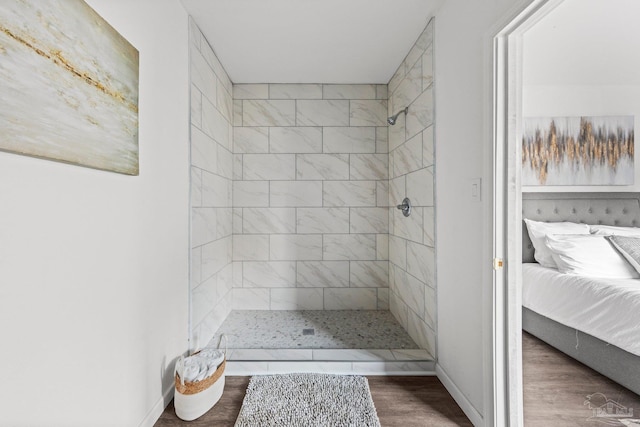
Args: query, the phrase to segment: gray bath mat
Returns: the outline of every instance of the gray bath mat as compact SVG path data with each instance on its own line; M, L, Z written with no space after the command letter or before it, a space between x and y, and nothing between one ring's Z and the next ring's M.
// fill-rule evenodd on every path
M284 374L276 375L255 376L251 378L235 427L317 427L338 426L361 427L381 427L371 396L367 379L361 376L356 376L321 374Z

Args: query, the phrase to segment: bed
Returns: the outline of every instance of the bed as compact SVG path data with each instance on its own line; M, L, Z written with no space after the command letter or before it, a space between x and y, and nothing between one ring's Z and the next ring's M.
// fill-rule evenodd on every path
M533 246L523 223L522 247L523 257L523 329L572 357L640 395L640 279L599 279L564 275L553 269L540 266L533 257ZM523 218L550 222L569 221L579 223L640 227L640 195L636 193L523 193Z

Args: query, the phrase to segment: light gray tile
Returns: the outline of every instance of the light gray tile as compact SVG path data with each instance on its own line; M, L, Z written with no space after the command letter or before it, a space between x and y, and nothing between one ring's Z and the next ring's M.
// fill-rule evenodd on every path
M431 287L435 287L435 249L415 242L407 242L407 271L414 276Z
M243 172L243 155L241 154L233 154L233 180L242 180Z
M190 116L191 124L197 127L201 127L202 121L202 94L196 86L192 84L191 87L190 98L191 96L191 105Z
M406 329L408 325L408 308L404 302L393 292L390 292L389 297L389 303L390 311L402 326Z
M214 240L216 235L216 216L215 218L216 211L212 208L192 208L192 247L197 247Z
M388 86L386 85L376 85L376 99L388 99Z
M408 324L407 331L413 340L422 348L426 350L430 353L435 353L435 335L425 322L416 314L409 310L408 317Z
M243 279L242 274L242 262L234 262L232 263L233 273L233 287L236 288L241 288L242 286Z
M422 349L393 349L391 350L396 360L401 361L405 360L408 361L412 360L423 361L433 360L433 356L426 350Z
M233 208L233 233L236 234L242 234L243 232L243 209L241 208Z
M423 214L423 222L424 236L423 243L428 246L435 247L435 207L425 207Z
M384 207L380 208L376 207L370 208L350 208L350 233L388 233L389 229L389 209Z
M375 153L376 147L375 137L376 127L327 127L323 129L323 151L326 153Z
M269 128L265 127L234 127L234 153L244 154L245 153L269 153Z
M243 287L271 288L276 287L282 288L287 287L295 287L296 281L296 263L288 261L273 261L269 262L243 262Z
M272 207L318 207L322 206L322 182L318 181L272 181L270 184L270 202Z
M396 265L403 269L406 269L407 255L406 240L397 236L389 235L389 260Z
M202 174L202 204L206 207L226 207L230 206L231 186L231 181L220 176L203 171Z
M395 269L396 290L402 299L408 306L410 315L411 315L411 310L421 316L424 314L425 285L417 279L400 269Z
M346 206L357 207L361 206L364 207L376 205L376 181L324 181L323 200L325 206L348 207Z
M232 263L232 241L230 237L228 238L220 239L202 246L202 276L203 280L207 279L220 271L228 264Z
M407 194L414 206L434 206L434 191L433 172L431 167L428 168L425 168L409 173L406 177Z
M233 310L270 310L270 289L248 288L235 288L233 291Z
M375 361L396 360L391 350L383 349L313 349L313 356L314 360L341 361Z
M387 100L352 100L350 103L350 126L385 126L387 123Z
M307 373L320 373L343 374L347 375L352 373L352 363L348 362L309 362L303 361L301 362L269 362L269 374L288 373L294 372ZM364 363L375 363L373 362L361 362Z
M230 93L232 93L232 84L224 68L218 59L213 50L207 41L205 37L202 37L200 49L205 59L219 80L221 80L224 85L225 89Z
M270 260L318 260L322 259L322 235L306 235L299 234L295 235L270 235Z
M297 263L297 283L299 287L349 287L349 261L301 261Z
M228 361L226 365L225 371L225 375L230 376L242 376L261 375L265 375L270 373L269 368L269 363L273 362L261 361ZM290 362L284 362L287 363L292 363ZM215 329L213 332L215 333Z
M243 157L243 178L246 180L295 180L295 154L245 154Z
M233 173L234 161L232 152L221 145L217 143L217 171L218 175L222 176L228 179L233 179Z
M296 215L295 208L245 208L243 212L243 233L254 234L283 234L296 232Z
M296 159L297 177L298 180L349 180L349 154L299 154Z
M191 65L190 70L191 81L202 93L210 102L215 103L217 98L216 95L217 91L216 80L216 76L207 63L203 55L196 49L193 48L190 50L191 62L190 60Z
M236 126L241 126L243 125L242 116L243 108L242 104L243 100L234 100L233 103L233 125Z
M376 153L382 154L386 154L389 152L388 131L388 126L382 127L376 127Z
M388 179L388 154L352 154L350 157L350 178L353 180L383 180Z
M352 362L353 374L364 375L425 375L425 373L429 373L429 375L433 375L435 368L434 362L415 362L411 361L395 362L376 362L371 361L367 362Z
M231 142L230 139L230 124L220 112L216 109L214 105L207 100L203 98L202 113L202 127L203 131L217 142L224 147L229 147Z
M233 99L241 100L248 99L268 99L269 95L269 89L268 84L234 84L233 87Z
M350 287L362 287L373 288L388 287L389 276L388 263L387 261L351 261L350 268Z
M413 108L412 103L422 92L422 62L418 61L409 71L396 90L391 97L392 103L392 110L396 112L409 106L409 112Z
M423 239L423 228L422 224L423 218L422 208L418 207L413 207L412 213L409 217L405 217L399 209L392 213L392 218L394 234L403 238L416 242L421 243Z
M191 303L192 320L193 324L198 324L202 322L209 312L213 310L213 305L216 301L216 284L215 277L209 280L206 280L192 291L192 305Z
M233 212L232 208L228 207L229 208L217 208L216 219L216 238L218 239L224 237L231 236L233 233Z
M422 134L418 134L399 147L394 153L394 173L397 175L403 175L417 170L422 168Z
M349 101L339 100L297 100L296 126L349 126Z
M322 127L275 127L270 129L269 141L270 147L270 152L275 153L322 153Z
M243 100L243 126L295 126L295 112L296 110L295 101L291 100Z
M232 123L233 117L233 99L231 95L225 88L223 83L219 79L217 82L217 107L220 112L225 118L229 123Z
M393 94L404 77L405 76L405 72L404 63L402 63L398 68L390 80L388 84L388 95L391 96Z
M233 207L269 207L269 182L263 181L233 181Z
M396 124L392 126L388 126L388 142L390 153L403 143L405 142L406 130L406 118L404 114L401 114L397 119ZM394 112L389 112L389 114L394 114L398 111L392 111Z
M378 288L377 291L378 301L378 305L377 309L380 310L389 310L389 293L390 293L388 288Z
M284 361L288 360L292 361L313 360L313 349L234 349L229 351L228 360L235 361L248 361L252 360L259 361Z
M417 134L422 131L433 123L433 101L432 88L429 88L422 93L414 102L411 106L407 115L406 122L406 129L407 137L409 138Z
M323 310L323 289L307 288L302 288L292 289L285 288L281 289L271 289L271 310Z
M376 240L375 235L359 234L328 234L323 236L323 254L322 259L327 260L375 260L376 254Z
M389 260L389 234L378 234L376 237L376 241L377 259L380 260Z
M422 57L422 85L423 91L430 87L433 82L433 49L431 45L426 50Z
M387 207L390 205L389 200L389 183L388 179L383 181L377 181L376 186L377 184L376 197L377 201L376 203L378 207Z
M269 236L265 235L233 235L233 260L238 261L269 261Z
M401 204L403 199L407 197L406 186L406 181L405 176L400 176L402 177L395 178L389 181L390 183L390 188L389 192L390 198L390 206L394 209L397 205ZM393 209L391 210L392 216L394 213Z
M376 289L362 288L324 288L324 310L373 310L377 309L377 294Z
M309 234L314 233L349 233L349 222L350 224L349 208L297 208L297 232Z
M423 166L426 167L430 166L434 164L434 144L433 125L423 131Z
M269 84L269 99L322 99L322 84Z
M323 99L376 99L376 85L364 84L323 84Z
M215 173L217 172L217 144L208 136L195 126L191 126L191 159L192 165L196 166L204 170Z
M425 322L430 328L435 329L436 322L437 316L437 312L436 291L430 287L425 287L425 309L424 318Z
M191 266L190 271L191 286L190 287L192 290L196 286L201 283L202 278L201 273L201 247L191 249L190 266ZM347 266L347 273L348 271L348 264Z
M195 167L191 167L191 207L202 207L202 173L201 169Z

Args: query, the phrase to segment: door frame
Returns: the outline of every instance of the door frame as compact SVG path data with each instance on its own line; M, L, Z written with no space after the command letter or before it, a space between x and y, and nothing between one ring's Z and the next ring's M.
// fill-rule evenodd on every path
M496 33L492 40L493 76L492 84L493 168L493 260L504 260L502 268L494 264L493 285L493 339L492 343L493 365L493 426L522 426L525 422L523 416L521 278L522 241L521 145L517 143L522 137L522 112L523 34L564 0L533 0Z

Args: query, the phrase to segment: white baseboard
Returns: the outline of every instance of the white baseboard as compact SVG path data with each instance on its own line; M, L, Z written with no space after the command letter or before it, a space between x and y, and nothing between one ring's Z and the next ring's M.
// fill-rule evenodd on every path
M439 364L436 364L436 375L459 406L475 427L484 427L484 421L483 417L474 407L458 388Z
M156 403L139 425L139 427L153 427L168 405L173 397L174 390L174 386L173 382L168 389L164 391L163 395Z

